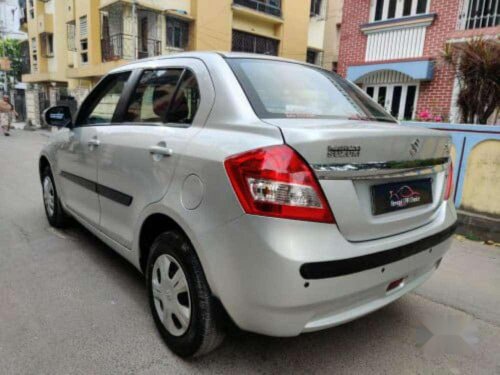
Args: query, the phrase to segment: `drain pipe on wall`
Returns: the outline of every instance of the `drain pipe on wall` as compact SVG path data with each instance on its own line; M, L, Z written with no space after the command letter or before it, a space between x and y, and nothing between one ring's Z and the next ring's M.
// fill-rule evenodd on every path
M137 9L137 0L133 0L132 3L132 34L134 46L134 59L138 59L138 46L139 48L138 42L139 44L138 37L138 30L139 24L138 26Z

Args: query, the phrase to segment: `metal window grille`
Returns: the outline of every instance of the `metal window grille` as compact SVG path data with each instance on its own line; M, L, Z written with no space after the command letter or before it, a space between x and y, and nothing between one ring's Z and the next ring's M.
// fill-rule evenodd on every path
M483 28L490 27L495 27L500 25L500 0L462 0L458 20L457 28L462 30Z
M272 55L278 56L278 50L279 42L276 40L247 33L235 30L233 30L232 37L232 51L254 53Z
M189 23L174 17L166 16L167 30L167 46L172 47L185 49L187 47L189 40Z
M76 42L76 26L74 22L72 22L67 24L67 45L68 51L77 51Z
M306 61L307 63L321 66L323 62L323 52L309 49L307 50Z
M234 0L234 4L240 5L246 7L262 12L275 16L280 17L281 15L281 0Z

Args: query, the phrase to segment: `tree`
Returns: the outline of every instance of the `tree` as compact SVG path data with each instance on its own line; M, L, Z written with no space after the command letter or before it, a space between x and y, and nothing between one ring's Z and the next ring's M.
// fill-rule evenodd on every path
M0 41L0 56L4 56L10 59L11 63L11 70L6 73L10 83L12 77L14 80L14 82L20 81L22 71L23 61L20 41L15 39L5 39Z
M457 104L460 109L463 123L471 123L487 124L488 120L496 110L500 111L500 43L499 38L491 38L477 37L463 43L448 44L443 53L443 61L453 67L456 72L459 86L459 92L457 100Z

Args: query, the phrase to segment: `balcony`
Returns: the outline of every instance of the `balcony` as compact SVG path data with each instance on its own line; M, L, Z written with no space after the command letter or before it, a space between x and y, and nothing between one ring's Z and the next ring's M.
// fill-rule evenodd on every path
M101 49L103 62L122 60L132 60L145 58L149 57L158 56L161 54L161 40L149 39L140 37L136 37L126 34L118 34L105 38L101 39Z
M436 15L432 13L375 22L361 25L361 30L367 37L367 45L365 55L365 61L368 62L399 59L406 59L422 57L424 52L424 46L426 30L434 21Z
M500 0L461 0L461 3L457 26L457 30L468 30L495 27L500 26Z
M70 22L75 21L76 17L75 16L75 7L74 0L66 0L66 22Z
M234 0L234 4L242 6L248 8L273 16L277 17L281 17L282 13L281 8L281 0Z
M46 33L52 33L54 32L54 28L53 15L51 14L43 13L45 14L40 14L37 18L37 30L39 34Z

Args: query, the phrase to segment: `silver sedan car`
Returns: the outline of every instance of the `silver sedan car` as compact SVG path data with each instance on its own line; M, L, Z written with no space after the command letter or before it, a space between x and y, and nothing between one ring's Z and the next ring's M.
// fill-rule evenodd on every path
M46 214L51 226L62 227L73 217L145 274L153 319L168 348L183 357L205 354L221 344L226 323L260 334L285 337L332 327L352 320L383 307L420 285L435 271L448 248L456 220L452 194L452 172L449 136L440 132L402 125L356 86L333 73L308 64L271 57L246 54L188 53L135 62L113 70L98 83L74 116L68 107L56 106L45 111L45 122L59 128L40 155L39 166Z

